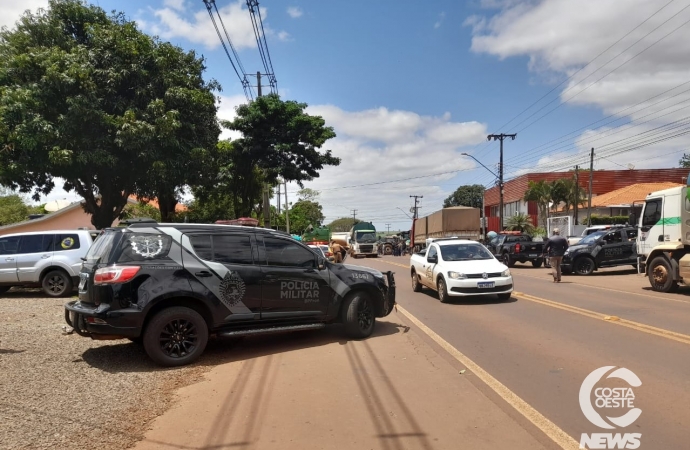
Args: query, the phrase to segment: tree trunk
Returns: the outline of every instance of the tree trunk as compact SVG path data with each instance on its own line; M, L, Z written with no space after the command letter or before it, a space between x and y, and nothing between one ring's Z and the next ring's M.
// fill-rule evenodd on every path
M167 190L163 189L159 190L157 199L161 216L161 222L173 222L175 215L175 208L178 203L178 201L174 193Z
M110 186L100 189L100 196L96 196L93 190L93 185L87 182L82 182L77 179L72 182L77 192L84 200L83 208L85 212L91 215L91 222L94 227L99 230L112 226L113 223L120 215L127 203L130 193L129 191L121 191L115 190Z

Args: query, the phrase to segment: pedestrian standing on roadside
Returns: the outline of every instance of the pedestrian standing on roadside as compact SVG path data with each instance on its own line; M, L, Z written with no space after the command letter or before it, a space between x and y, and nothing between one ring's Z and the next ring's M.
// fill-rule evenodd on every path
M343 259L343 250L340 244L339 244L335 241L331 241L331 249L334 255L334 262L337 263L342 263Z
M556 227L553 231L553 235L546 243L544 247L544 253L548 254L554 280L553 281L554 283L561 282L561 265L563 256L568 248L568 241L560 235L560 230Z

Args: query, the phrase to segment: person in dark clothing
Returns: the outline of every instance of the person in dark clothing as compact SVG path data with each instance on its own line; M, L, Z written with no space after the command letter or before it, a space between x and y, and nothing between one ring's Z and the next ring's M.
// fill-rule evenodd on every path
M553 236L549 239L544 247L544 253L548 254L554 280L554 282L561 282L561 265L563 256L568 248L568 241L560 235L560 230L556 227L553 231Z

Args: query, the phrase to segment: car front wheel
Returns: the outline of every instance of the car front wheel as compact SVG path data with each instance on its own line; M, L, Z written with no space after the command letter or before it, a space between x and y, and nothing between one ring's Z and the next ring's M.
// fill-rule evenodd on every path
M160 312L153 318L146 328L143 338L144 348L149 357L156 363L162 366L172 367L190 364L200 357L204 350L208 341L208 327L201 315L192 309L185 307L171 307Z
M440 277L437 284L439 300L443 303L447 303L449 302L449 298L445 281L442 277Z
M650 284L653 290L661 292L672 292L676 290L678 286L678 284L673 278L671 265L667 259L661 256L655 258L651 263L649 269L649 278Z
M348 336L355 339L361 339L369 337L373 331L375 323L375 315L373 302L365 293L357 292L348 299L345 308L345 331Z
M574 268L574 272L580 275L590 275L594 271L595 265L594 261L588 257L580 257L575 261Z

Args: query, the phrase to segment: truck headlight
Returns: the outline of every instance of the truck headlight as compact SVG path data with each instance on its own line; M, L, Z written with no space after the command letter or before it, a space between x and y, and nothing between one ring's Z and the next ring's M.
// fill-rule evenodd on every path
M448 274L449 278L456 279L466 279L467 277L465 274L452 271L449 271Z
M511 274L510 269L507 269L501 273L502 278L503 277L507 277L512 275Z

